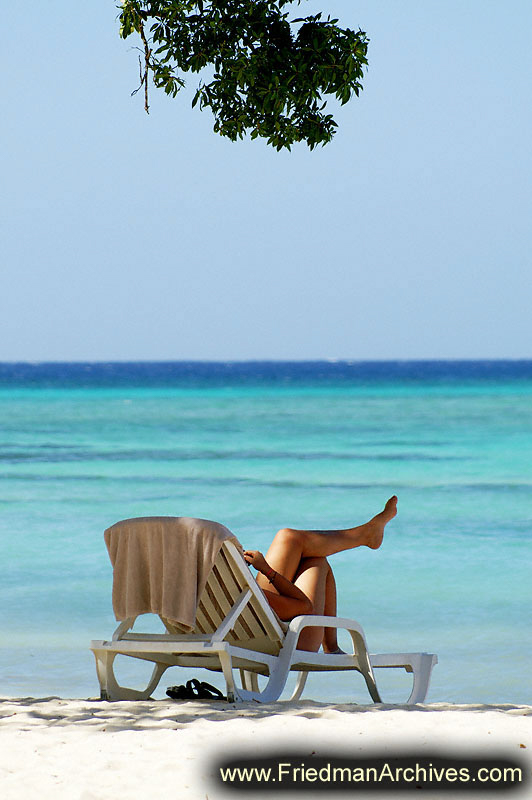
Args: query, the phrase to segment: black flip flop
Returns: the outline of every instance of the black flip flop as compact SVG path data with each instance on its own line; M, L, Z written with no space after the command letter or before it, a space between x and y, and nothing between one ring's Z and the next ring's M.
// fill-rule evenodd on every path
M194 698L194 694L191 689L190 692L186 685L183 685L168 687L166 693L171 699L180 700L184 700Z
M166 690L166 694L172 699L178 700L201 699L226 699L220 690L213 686L205 682L201 682L196 679L191 679L184 685L174 686L170 687Z
M192 682L193 682L198 693L198 698L203 699L218 699L225 700L226 698L221 691L217 688L206 682L198 682L194 678Z

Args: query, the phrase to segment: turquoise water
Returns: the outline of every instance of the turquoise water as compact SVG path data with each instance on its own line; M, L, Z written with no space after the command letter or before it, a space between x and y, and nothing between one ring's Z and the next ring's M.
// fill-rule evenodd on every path
M120 368L2 366L0 377L1 562L0 689L1 695L87 697L99 694L89 639L109 638L116 625L111 608L111 572L102 531L118 519L143 515L183 515L214 519L230 527L246 547L265 550L278 527L331 528L357 524L374 515L393 492L399 496L399 515L388 527L383 547L378 552L362 548L331 557L339 588L339 613L360 620L373 652L424 650L438 653L429 701L530 703L531 628L532 364L526 361L508 371L499 364L451 366L439 371L429 364L384 370L362 365L282 365L276 368L193 365L177 371L159 365L154 374L135 364ZM336 674L309 680L314 699L367 700L361 680L355 675ZM408 695L409 676L395 671L377 672L385 700L399 701ZM168 672L156 696L164 696L164 688L188 676L175 669ZM221 686L217 676L203 676Z

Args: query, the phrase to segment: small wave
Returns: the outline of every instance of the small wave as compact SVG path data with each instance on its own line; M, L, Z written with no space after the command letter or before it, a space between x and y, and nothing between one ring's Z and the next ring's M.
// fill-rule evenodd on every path
M0 453L0 462L13 463L35 462L40 463L84 462L104 461L111 462L134 461L169 462L208 461L311 461L394 462L432 462L467 461L472 460L472 456L440 455L419 452L413 453L357 453L270 451L255 450L231 451L215 450L183 451L151 449L142 449L103 451L76 450L72 447L52 446L48 448L40 448L34 451L21 452L14 450Z

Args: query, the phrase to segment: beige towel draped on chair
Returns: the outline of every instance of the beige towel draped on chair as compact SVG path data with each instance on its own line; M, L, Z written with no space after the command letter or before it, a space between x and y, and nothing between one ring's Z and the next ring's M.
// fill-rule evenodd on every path
M143 517L120 521L106 530L104 536L113 569L113 609L117 620L121 621L147 613L159 614L184 631L194 630L198 602L223 542L230 540L238 545L238 539L222 524L200 519L183 517Z

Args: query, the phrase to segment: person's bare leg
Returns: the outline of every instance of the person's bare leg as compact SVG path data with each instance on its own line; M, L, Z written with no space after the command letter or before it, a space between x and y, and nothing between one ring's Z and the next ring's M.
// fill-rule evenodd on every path
M294 577L294 582L312 602L313 609L311 613L323 615L326 601L326 589L327 579L330 572L330 566L325 558L318 557L302 558L299 568ZM324 638L324 628L320 626L305 628L301 633L298 640L298 649L317 652Z
M325 597L323 615L335 617L337 614L337 600L336 583L332 569L329 564L329 569L327 574L325 588ZM339 648L337 637L337 628L324 628L324 634L322 643L324 653L343 653L344 651Z
M283 575L292 582L303 558L316 557L324 558L338 552L360 546L367 546L375 550L381 545L385 526L397 514L397 497L393 496L387 502L383 510L368 522L362 525L342 530L299 530L287 528L280 530L274 538L266 554L266 559L272 568ZM263 588L268 588L268 580L262 575L258 575L258 583Z

